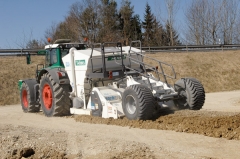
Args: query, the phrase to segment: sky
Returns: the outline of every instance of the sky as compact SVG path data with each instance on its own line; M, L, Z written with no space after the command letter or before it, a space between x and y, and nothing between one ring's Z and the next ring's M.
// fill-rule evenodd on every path
M74 3L82 0L0 0L0 49L14 49L21 48L28 40L35 39L40 40L44 38L45 31L54 23L58 23L65 20L64 19L67 15L69 11L70 6ZM162 18L161 19L163 22L167 15L164 0L131 0L131 3L134 8L134 12L139 15L142 21L144 16L146 3L148 2L150 6L153 13L158 14L160 13ZM183 26L184 22L184 9L188 4L191 0L177 0L179 8L176 17L175 24L176 29L180 31ZM121 5L121 0L116 0L118 3L118 9Z

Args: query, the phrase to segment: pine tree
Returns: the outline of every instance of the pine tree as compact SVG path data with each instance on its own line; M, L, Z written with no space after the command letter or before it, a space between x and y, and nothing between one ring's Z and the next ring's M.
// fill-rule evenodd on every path
M151 14L151 9L148 3L147 2L145 10L144 21L143 20L142 25L144 30L143 37L143 42L144 46L152 46L154 42L152 41L154 41L154 37L152 36L154 36L153 27L154 17L152 13Z
M98 38L100 42L109 41L118 41L119 39L118 37L120 36L118 30L117 32L119 23L118 20L117 3L115 0L102 0L101 9L100 8L101 18L100 25L99 36Z
M120 26L121 26L123 39L122 40L124 44L124 45L128 45L130 44L131 32L132 34L131 25L131 20L133 17L134 10L133 12L134 7L132 5L131 7L131 2L128 0L123 0L122 7L121 5L120 12L120 23L121 21Z
M154 36L153 41L153 45L156 46L164 46L166 45L165 41L166 43L166 33L165 29L164 29L162 24L158 21L157 20L155 16L153 23L153 34L154 32L153 38Z
M139 15L134 15L134 16L131 21L131 31L132 29L131 36L131 40L142 40L142 36L141 25L141 21Z

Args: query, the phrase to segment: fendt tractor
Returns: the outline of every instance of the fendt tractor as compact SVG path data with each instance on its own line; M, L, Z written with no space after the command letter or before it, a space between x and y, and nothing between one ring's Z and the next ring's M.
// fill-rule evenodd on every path
M205 93L202 85L196 78L182 78L175 82L174 86L171 86L166 79L176 79L176 74L172 65L168 64L147 56L141 48L141 41L132 41L130 46L122 46L120 42L112 43L101 43L93 44L88 48L86 44L80 43L70 43L70 40L64 39L58 39L55 43L45 46L45 65L39 64L36 71L36 79L29 79L19 80L20 96L22 108L24 112L37 112L41 109L47 117L58 116L63 116L72 114L91 115L106 118L112 118L116 119L124 116L131 120L147 120L152 119L155 113L160 111L164 108L171 108L198 110L203 107L205 100ZM170 73L166 73L166 67Z

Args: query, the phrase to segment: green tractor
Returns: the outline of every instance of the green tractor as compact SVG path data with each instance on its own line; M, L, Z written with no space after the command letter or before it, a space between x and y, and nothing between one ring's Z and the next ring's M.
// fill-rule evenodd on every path
M27 79L19 80L18 84L20 91L20 95L21 105L24 112L38 112L41 108L45 115L49 117L54 116L64 116L70 114L71 100L69 97L69 92L71 92L72 87L71 87L69 79L62 61L62 57L69 53L69 48L75 47L77 50L86 49L87 45L83 43L73 43L68 39L59 39L54 42L54 44L50 44L45 46L45 50L38 51L38 54L45 54L45 64L38 64L36 71L36 79ZM31 59L28 53L27 60L27 64L29 64Z

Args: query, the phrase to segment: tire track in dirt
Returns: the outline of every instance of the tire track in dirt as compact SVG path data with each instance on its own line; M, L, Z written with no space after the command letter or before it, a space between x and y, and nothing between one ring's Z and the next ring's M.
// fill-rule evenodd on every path
M172 130L178 132L182 132L199 134L211 137L220 138L226 138L230 140L240 140L240 113L213 112L209 111L200 111L182 110L180 111L176 111L172 114L165 115L168 113L163 111L163 114L158 114L161 116L154 121L148 120L144 121L140 120L128 120L127 118L119 119L106 119L98 117L90 116L81 116L75 115L75 120L78 122L90 123L95 124L101 124L114 125L133 128L148 129L168 130ZM173 113L170 110L169 113Z

